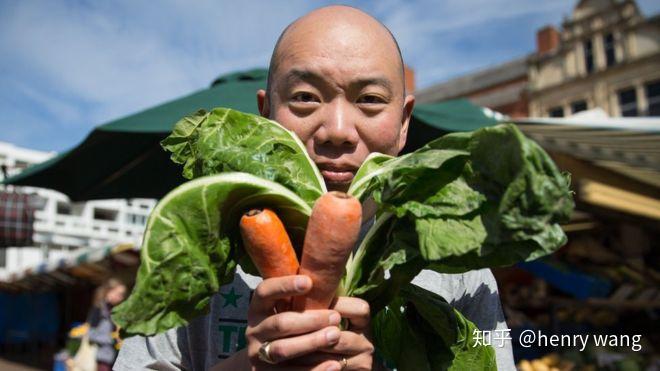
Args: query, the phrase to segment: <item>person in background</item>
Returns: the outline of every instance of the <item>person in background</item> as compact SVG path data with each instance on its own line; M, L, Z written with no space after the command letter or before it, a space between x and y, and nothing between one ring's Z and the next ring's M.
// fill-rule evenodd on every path
M117 344L116 327L111 320L111 308L120 303L125 299L127 289L125 284L115 278L109 278L100 286L95 291L93 300L93 304L86 321L90 324L89 337L90 342L98 346L97 357L97 371L110 371L117 355Z

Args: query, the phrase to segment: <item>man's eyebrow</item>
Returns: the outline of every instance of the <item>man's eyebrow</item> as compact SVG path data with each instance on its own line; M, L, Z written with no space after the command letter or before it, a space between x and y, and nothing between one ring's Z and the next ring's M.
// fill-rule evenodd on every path
M384 77L378 76L371 77L361 78L351 82L351 85L361 87L372 85L379 85L385 88L391 92L392 90L392 84L390 80Z
M287 72L285 78L289 84L297 80L306 81L312 83L318 82L319 83L327 83L325 78L323 75L310 70L294 68ZM384 76L373 76L369 77L358 78L350 82L351 88L359 88L371 85L378 85L383 87L392 93L392 82Z
M290 83L294 81L299 80L310 82L323 82L324 80L323 76L312 71L303 69L297 69L295 68L288 71L285 77L286 81Z

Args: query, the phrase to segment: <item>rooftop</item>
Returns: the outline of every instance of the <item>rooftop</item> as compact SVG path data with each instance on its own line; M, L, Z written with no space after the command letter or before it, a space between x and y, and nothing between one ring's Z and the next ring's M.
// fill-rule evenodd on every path
M499 84L527 76L527 55L501 64L479 70L420 90L415 93L416 101L420 103L438 102L449 99L463 96L468 93L473 92Z

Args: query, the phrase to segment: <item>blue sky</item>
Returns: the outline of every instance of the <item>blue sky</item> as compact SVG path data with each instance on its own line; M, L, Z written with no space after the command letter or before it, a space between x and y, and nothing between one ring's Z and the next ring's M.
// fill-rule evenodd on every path
M312 9L330 3L323 1L182 1L166 0L155 2L127 0L110 1L20 1L0 0L0 140L35 149L62 151L78 144L95 126L208 86L213 79L223 73L267 65L274 42L281 31L291 21ZM377 1L343 2L359 7L377 18L390 28L400 44L406 63L416 71L417 87L425 87L468 72L524 55L535 49L535 30L547 24L558 25L571 11L577 0L482 0L404 1L381 0ZM660 1L642 0L637 2L645 15L660 12Z

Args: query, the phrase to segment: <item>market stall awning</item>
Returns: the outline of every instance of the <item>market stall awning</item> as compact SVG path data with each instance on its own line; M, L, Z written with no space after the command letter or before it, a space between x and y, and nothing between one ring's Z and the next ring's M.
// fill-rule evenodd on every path
M660 221L660 159L660 118L653 117L637 118L612 118L604 117L579 116L567 118L531 118L514 120L525 134L536 141L549 152L560 168L571 173L572 181L578 200L590 206L607 209L656 221Z
M117 273L118 266L127 267L134 269L139 265L139 254L137 248L131 244L118 244L99 248L85 248L68 256L56 260L52 260L33 266L5 272L0 277L0 291L48 291L60 287L73 285L83 282L98 285L106 278Z
M169 155L160 147L160 141L166 137L179 119L200 109L209 109L220 106L232 108L251 113L257 113L256 100L256 90L266 87L267 71L262 68L249 71L230 74L217 78L209 88L114 121L95 128L80 145L45 162L29 168L18 175L6 180L6 184L22 185L54 189L66 194L74 201L116 198L159 198L185 180L180 176L180 168L169 160ZM434 104L420 104L415 108L405 151L410 151L441 135L454 131L467 131L496 123L496 119L487 110L473 105L465 99Z

